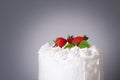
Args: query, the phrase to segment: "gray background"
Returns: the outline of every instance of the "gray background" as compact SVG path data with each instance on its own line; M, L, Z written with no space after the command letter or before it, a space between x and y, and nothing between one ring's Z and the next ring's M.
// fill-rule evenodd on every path
M52 43L52 40L59 36L65 37L69 34L78 35L82 35L86 34L90 37L89 42L93 45L95 45L102 51L103 55L103 65L105 76L105 80L120 80L120 47L120 1L118 0L72 0L74 1L68 0L54 0L56 1L51 0L45 1L47 0L0 0L0 80L37 80L38 78L38 57L37 53L41 45L45 44L47 41L51 43Z

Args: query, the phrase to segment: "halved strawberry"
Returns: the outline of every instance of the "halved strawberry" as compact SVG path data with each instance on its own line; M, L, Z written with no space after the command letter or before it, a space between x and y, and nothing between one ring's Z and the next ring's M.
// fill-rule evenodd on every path
M71 44L72 44L73 39L74 41L73 34L72 36L68 35L67 42Z
M77 37L76 36L72 42L73 45L79 45L81 42L82 41L84 40L84 37L78 36Z
M67 40L61 37L58 37L55 42L55 46L57 47L58 46L62 48L65 44L66 44Z

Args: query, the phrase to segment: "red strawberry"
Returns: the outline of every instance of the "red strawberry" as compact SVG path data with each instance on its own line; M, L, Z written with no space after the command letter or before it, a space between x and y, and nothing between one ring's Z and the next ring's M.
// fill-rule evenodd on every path
M73 35L71 36L69 35L67 39L67 42L71 44L72 44L73 39L74 41Z
M55 42L55 46L58 46L62 48L65 44L66 44L67 40L61 37L57 38Z
M82 41L84 40L84 37L78 36L77 37L76 36L72 42L72 44L77 45L79 45L81 42Z

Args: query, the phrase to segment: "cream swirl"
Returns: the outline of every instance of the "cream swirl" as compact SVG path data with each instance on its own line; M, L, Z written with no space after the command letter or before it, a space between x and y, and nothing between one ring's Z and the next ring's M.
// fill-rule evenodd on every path
M60 58L65 60L66 59L79 58L80 57L85 59L89 58L87 59L91 58L90 59L99 57L100 56L99 51L95 46L91 46L90 48L86 48L80 49L80 48L76 46L70 49L66 49L58 47L53 47L48 44L50 43L47 43L41 47L38 53L39 55L44 56L51 56L56 57L60 59Z

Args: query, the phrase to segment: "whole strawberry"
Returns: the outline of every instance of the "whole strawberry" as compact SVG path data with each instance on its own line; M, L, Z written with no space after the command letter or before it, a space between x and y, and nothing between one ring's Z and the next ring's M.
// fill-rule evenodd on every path
M61 37L59 37L55 40L57 41L54 41L55 43L56 48L58 46L62 48L65 44L66 44L67 40Z
M68 35L67 42L71 44L72 44L73 39L74 41L73 34L72 36Z
M79 45L81 42L82 41L84 40L84 37L78 36L77 37L76 36L72 42L73 45Z

